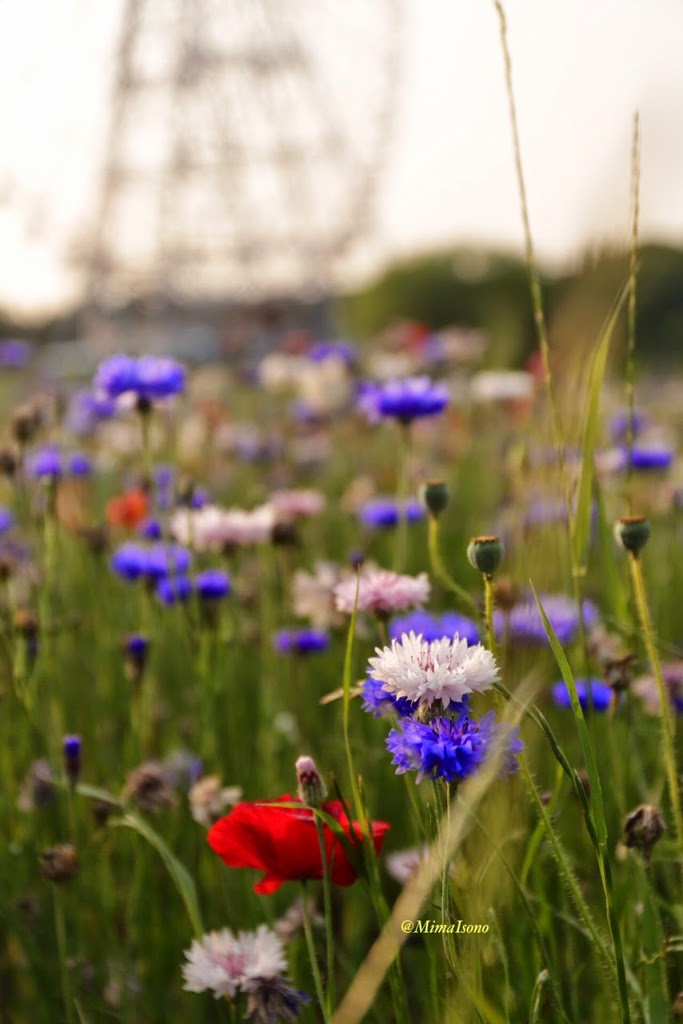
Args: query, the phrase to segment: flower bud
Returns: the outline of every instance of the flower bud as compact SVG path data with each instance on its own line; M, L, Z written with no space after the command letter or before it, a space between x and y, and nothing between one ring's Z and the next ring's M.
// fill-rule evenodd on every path
M442 481L431 481L424 484L420 490L420 498L433 519L438 519L441 513L445 510L449 503L450 495L448 487L446 483Z
M81 767L81 737L77 735L66 735L63 740L63 752L65 773L70 785L75 786L79 779Z
M649 539L651 531L650 522L643 516L630 516L618 519L614 526L614 534L618 543L626 550L637 556Z
M320 807L326 795L326 789L314 760L308 756L302 756L297 759L295 767L297 774L299 796L303 803L310 807Z
M136 684L140 681L146 667L149 644L149 640L143 634L131 634L123 641L123 648L125 663L125 671L126 677Z
M78 870L78 858L75 847L71 844L58 844L40 853L41 870L44 877L51 881L59 883L66 881L74 877Z
M658 842L666 828L666 824L660 811L652 805L642 804L629 814L624 823L625 841L626 847L640 849L646 863L649 863L652 848Z
M504 552L504 548L499 536L482 536L471 539L467 549L467 557L471 565L487 577L492 577L500 565Z

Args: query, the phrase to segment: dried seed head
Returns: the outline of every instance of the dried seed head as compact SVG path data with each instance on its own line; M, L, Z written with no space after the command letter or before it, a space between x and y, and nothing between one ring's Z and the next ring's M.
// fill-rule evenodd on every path
M42 852L39 856L42 874L46 879L59 883L66 881L74 877L78 870L78 857L74 845L68 844L58 844Z
M175 796L168 784L162 766L156 762L147 762L138 766L128 777L123 793L124 800L130 800L137 804L142 810L153 812L173 806L175 802Z
M446 483L442 481L431 481L424 484L420 490L420 497L423 504L433 519L438 519L441 514L447 507L449 503L450 497L449 489Z
M467 558L471 565L485 576L490 577L494 575L499 566L504 554L504 547L499 537L495 536L480 536L472 539L467 548Z
M638 849L643 855L645 862L649 863L652 849L659 840L666 829L666 824L660 811L652 805L643 804L629 813L624 823L625 842L627 847Z
M614 535L620 546L637 557L640 551L646 545L651 533L651 527L649 522L644 516L629 516L618 519L614 526Z

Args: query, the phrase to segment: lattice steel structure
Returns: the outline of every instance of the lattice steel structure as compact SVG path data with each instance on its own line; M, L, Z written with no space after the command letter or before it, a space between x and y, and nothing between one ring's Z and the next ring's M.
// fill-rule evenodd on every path
M126 0L118 58L109 136L89 271L89 303L101 307L141 296L181 302L200 297L245 301L280 295L322 294L330 286L338 260L366 228L389 134L397 87L401 0Z

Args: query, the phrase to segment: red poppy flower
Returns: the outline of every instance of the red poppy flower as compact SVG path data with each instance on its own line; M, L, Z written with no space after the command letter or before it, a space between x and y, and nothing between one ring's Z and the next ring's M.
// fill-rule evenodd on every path
M278 807L276 803L301 803L295 798L285 795L270 803L240 803L226 816L213 825L208 834L208 843L228 866L257 868L265 872L264 876L254 887L254 891L261 894L274 892L287 880L321 879L323 874L320 846L313 812L302 804L298 807ZM325 823L323 833L332 882L339 885L351 885L356 879L357 875L336 833ZM351 841L360 841L362 833L358 822L349 822L340 800L322 804L321 810L337 820ZM383 822L371 822L371 828L375 853L380 852L384 836L390 826Z
M133 490L113 498L106 505L106 519L110 524L133 530L146 518L149 510L149 499L143 491Z

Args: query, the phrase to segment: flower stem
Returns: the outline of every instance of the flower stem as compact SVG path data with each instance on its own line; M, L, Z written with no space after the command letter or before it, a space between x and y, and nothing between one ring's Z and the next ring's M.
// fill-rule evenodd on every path
M66 946L66 933L63 908L61 900L61 894L58 890L57 885L53 885L53 903L55 928L60 966L61 985L65 1011L66 1024L74 1024L74 1008L69 975Z
M683 858L683 820L677 774L674 742L675 738L675 728L669 700L656 647L646 595L641 563L637 554L629 551L629 565L637 609L643 631L646 650L656 680L661 708L664 761L674 820L676 839Z
M393 564L394 571L401 573L405 568L407 545L407 521L406 502L408 487L408 478L410 458L410 428L408 424L401 424L400 429L400 439L399 462L396 497L398 512L398 522L396 531Z
M431 516L428 519L428 545L431 569L434 574L447 589L451 591L466 608L469 613L479 618L479 610L476 603L472 597L452 579L441 558L438 541L439 537L439 520Z
M487 635L487 641L489 650L495 659L496 656L496 649L495 636L493 622L493 581L492 576L484 574L485 619Z
M333 1014L335 1003L334 952L334 943L332 913L332 901L330 868L322 823L317 816L315 822L320 847L323 872L323 893L326 939L327 969L327 991L326 1006L328 1014Z
M303 924L309 959L317 997L323 1018L326 1023L330 1020L327 1008L327 1003L317 960L307 899L306 882L302 880L302 892Z

